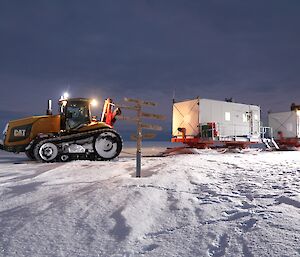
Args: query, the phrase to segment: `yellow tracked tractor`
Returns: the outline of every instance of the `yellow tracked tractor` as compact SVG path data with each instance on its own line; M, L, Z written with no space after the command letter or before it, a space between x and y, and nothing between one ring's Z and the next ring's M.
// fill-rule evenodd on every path
M70 98L62 97L59 101L59 114L52 115L51 99L48 103L47 115L41 116L34 116L12 121L7 124L3 132L4 136L3 140L0 144L0 148L6 151L18 153L23 151L30 159L44 162L65 161L76 159L103 160L110 160L118 156L122 149L122 140L119 134L112 128L117 116L121 113L120 109L114 107L111 99L106 99L104 104L102 116L100 120L91 116L91 106L95 100L83 98Z

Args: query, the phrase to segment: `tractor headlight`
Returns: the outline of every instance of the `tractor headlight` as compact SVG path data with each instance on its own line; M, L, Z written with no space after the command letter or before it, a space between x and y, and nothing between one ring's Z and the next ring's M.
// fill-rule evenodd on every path
M7 123L3 131L3 132L4 137L7 133L9 124Z
M69 97L69 93L68 92L64 92L62 96L60 97L60 101L65 100L67 100Z
M99 104L98 103L96 99L92 99L90 102L90 104L94 107L95 107Z
M64 99L68 99L69 97L69 93L68 92L64 92L63 97Z
M1 144L0 148L1 150L1 145L3 150L3 147L6 135L8 130L8 125L10 124L7 123L2 133L3 133L3 137L2 135L3 141L1 138L0 141L0 146Z

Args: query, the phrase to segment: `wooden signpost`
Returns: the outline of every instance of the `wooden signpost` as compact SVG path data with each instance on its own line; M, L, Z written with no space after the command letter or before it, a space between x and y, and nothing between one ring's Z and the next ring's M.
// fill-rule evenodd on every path
M142 107L144 106L148 106L155 107L157 104L153 102L141 100L140 99L124 98L124 102L125 101L129 103L134 103L134 106L119 106L120 108L125 109L136 111L136 117L121 116L120 119L129 121L134 122L137 124L137 131L135 135L131 135L131 139L137 141L136 162L136 177L141 177L141 162L142 144L142 140L145 139L151 139L155 138L156 134L150 133L143 134L143 129L161 131L162 127L158 125L148 124L146 124L142 123L142 118L155 119L160 120L164 120L165 116L157 114L147 113L142 111Z
M156 134L148 133L144 134L146 133L143 133L142 138L143 139L154 139L156 136ZM131 141L132 140L137 140L137 135L133 134L130 136Z

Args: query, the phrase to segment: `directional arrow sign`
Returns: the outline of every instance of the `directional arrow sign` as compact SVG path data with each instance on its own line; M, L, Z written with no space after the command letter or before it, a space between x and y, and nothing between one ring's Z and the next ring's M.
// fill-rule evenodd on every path
M139 110L139 107L135 106L125 106L117 105L117 107L123 109L136 110L136 111Z
M156 106L157 104L153 102L147 101L142 101L141 104L143 105Z
M148 118L161 120L165 120L166 118L164 115L154 114L142 112L141 115L143 117Z
M137 122L138 120L138 118L136 117L122 116L118 116L118 119L122 120L127 121Z
M141 124L141 127L145 129L154 130L161 131L162 129L162 127L157 125L147 124Z
M129 98L125 97L124 100L124 101L128 102L132 102L143 105L156 106L156 103L148 101L147 101L136 99Z
M126 97L125 96L124 101L129 102L139 103L141 101L138 99L134 99Z
M142 135L142 139L152 139L156 137L156 134L148 133ZM137 140L137 138L136 134L131 134L130 139L133 140Z

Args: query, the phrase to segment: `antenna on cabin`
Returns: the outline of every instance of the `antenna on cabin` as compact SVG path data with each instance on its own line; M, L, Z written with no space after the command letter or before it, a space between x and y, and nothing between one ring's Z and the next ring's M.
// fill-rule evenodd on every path
M234 101L233 97L229 97L231 98L225 98L225 101L228 102L234 102Z
M175 103L175 90L173 90L173 103Z

